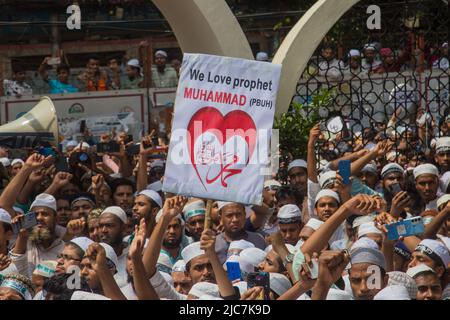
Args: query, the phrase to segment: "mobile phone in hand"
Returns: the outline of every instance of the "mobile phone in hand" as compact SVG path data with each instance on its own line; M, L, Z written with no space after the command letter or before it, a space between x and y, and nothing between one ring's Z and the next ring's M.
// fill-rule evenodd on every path
M419 217L414 217L390 224L386 225L388 240L396 240L401 237L405 237L415 235L421 234L425 231L424 223L422 217L418 216Z
M37 223L36 212L32 211L33 212L29 212L22 217L18 222L12 224L13 233L16 235L20 232L21 229L30 229L37 225Z
M338 164L339 175L341 176L343 180L343 184L346 185L350 184L351 168L351 161L349 160L340 160Z
M270 277L268 272L252 272L248 274L247 278L247 282L248 288L258 287L263 287L264 291L263 292L263 297L261 297L257 300L270 300Z
M304 263L304 267L308 269L306 270L309 271L310 277L312 279L316 279L318 278L318 274L319 270L318 260L313 258L311 261L312 266L311 267L306 263Z
M395 197L398 193L402 191L402 189L399 183L395 183L391 185L390 188L392 196L393 197Z
M235 261L228 261L230 262L226 262L227 275L229 280L232 281L236 280L241 279L241 274L239 262Z

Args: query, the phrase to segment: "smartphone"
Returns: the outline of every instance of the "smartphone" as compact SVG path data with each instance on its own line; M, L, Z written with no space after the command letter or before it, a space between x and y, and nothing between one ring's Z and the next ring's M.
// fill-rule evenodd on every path
M340 160L338 164L339 175L341 176L343 180L343 184L346 185L350 184L351 168L351 161L349 160Z
M130 156L131 156L139 154L140 150L140 143L135 144L131 145L126 148L126 153Z
M22 229L30 229L37 225L36 212L31 211L33 212L29 212L23 216L24 217L17 222L13 224L12 225L13 232L16 236L20 231Z
M61 58L59 57L54 57L50 58L47 62L48 65L57 65L61 64Z
M230 262L226 262L227 275L229 280L232 281L241 279L241 274L239 262L235 261L228 261Z
M103 143L98 143L97 146L97 152L100 153L119 152L120 150L120 145L115 141L109 141L111 142Z
M77 155L78 162L79 161L85 163L89 163L89 155L87 153L83 152L79 152Z
M249 289L255 287L263 287L264 291L262 296L257 299L260 300L270 300L270 277L268 272L252 272L248 274L247 279L247 284Z
M61 157L56 161L55 166L58 172L59 171L68 172L69 170L67 157L63 156L64 157Z
M302 265L309 271L312 280L313 279L317 279L318 277L319 267L317 259L311 259L312 268L306 263Z
M56 157L56 154L52 147L41 147L38 149L38 153L46 157L49 156Z
M402 189L399 183L395 183L390 186L391 194L392 192L392 197L395 197L398 193L402 191Z
M133 136L134 135L130 134L128 135L127 136L126 143L129 143L133 141Z
M401 221L386 225L387 231L388 229L387 235L389 240L396 240L401 236L405 237L415 235L422 234L425 229L423 220L421 216L407 219Z

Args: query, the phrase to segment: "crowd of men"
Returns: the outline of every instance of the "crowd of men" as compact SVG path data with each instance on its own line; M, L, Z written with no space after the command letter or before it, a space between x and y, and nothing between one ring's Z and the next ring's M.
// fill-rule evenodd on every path
M359 148L340 153L333 159L318 162L322 132L318 123L310 132L306 159L294 159L286 164L287 179L283 180L279 174L264 181L261 206L214 200L209 216L209 226L205 228L207 200L162 192L167 148L163 139L144 137L137 155L126 153L127 134L108 137L120 143L120 152L98 154L96 146L81 142L68 143L64 151L46 155L40 150L29 150L29 156L10 160L11 149L0 148L3 188L0 198L0 299L11 300L125 299L220 300L257 300L262 298L276 300L381 300L398 299L437 300L450 298L450 192L450 136L437 136L431 151L420 158L403 162L391 152L402 142L388 137ZM400 237L389 237L390 224L420 217L425 227L420 233L408 234L397 228ZM351 160L350 183L346 182L338 168L341 160ZM34 214L38 225L27 228ZM61 170L61 159L66 160L67 167ZM255 282L255 274L265 282Z

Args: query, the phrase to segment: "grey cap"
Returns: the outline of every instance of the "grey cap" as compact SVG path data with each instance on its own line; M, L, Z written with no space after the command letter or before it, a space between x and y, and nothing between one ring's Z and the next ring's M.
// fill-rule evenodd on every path
M372 248L363 247L359 247L351 251L350 256L351 254L351 264L369 263L375 265L376 265L386 270L386 265L385 258L382 252L379 250Z

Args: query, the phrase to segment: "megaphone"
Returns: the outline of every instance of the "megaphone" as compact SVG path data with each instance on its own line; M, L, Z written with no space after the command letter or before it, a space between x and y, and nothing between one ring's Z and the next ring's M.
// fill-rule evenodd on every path
M39 103L28 112L17 119L0 127L0 146L5 146L12 149L25 148L33 148L43 143L47 143L55 147L58 145L58 121L55 107L52 101L49 97L45 96L40 99Z

